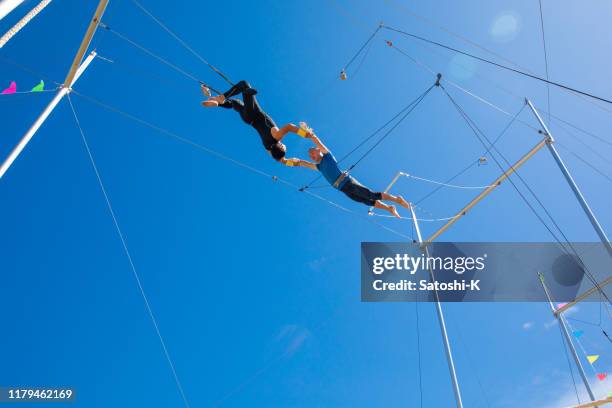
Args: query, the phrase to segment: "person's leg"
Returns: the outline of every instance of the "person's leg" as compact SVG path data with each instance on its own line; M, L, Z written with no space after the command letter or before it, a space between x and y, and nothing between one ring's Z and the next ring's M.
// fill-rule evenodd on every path
M382 200L391 201L396 203L406 208L409 208L409 204L401 195L395 196L388 193L387 193L382 192L381 195Z
M234 85L227 91L221 94L214 96L210 96L207 100L202 103L203 106L208 107L214 107L221 106L229 99L243 92L243 99L245 94L256 93L256 90L252 89L249 83L243 80Z
M224 97L226 98L230 98L244 92L244 91L248 89L252 89L249 83L243 80L241 80L230 88L229 90L223 93Z
M244 105L242 101L237 99L232 98L228 99L224 99L221 103L219 100L218 95L217 97L212 97L207 100L202 102L203 107L219 107L227 109L232 109L238 112L242 116L244 108Z
M374 207L377 208L387 211L397 218L401 218L395 206L386 204L379 200L378 200L374 202Z
M389 212L394 216L400 218L395 206L386 204L381 201L384 193L374 192L361 184L355 179L351 177L340 190L353 200L364 204L371 207L372 206Z
M245 107L248 112L254 113L259 112L264 112L258 103L256 96L257 92L255 89L251 88L249 84L245 82L245 85L242 90L242 99L244 103ZM245 81L240 81L243 82Z

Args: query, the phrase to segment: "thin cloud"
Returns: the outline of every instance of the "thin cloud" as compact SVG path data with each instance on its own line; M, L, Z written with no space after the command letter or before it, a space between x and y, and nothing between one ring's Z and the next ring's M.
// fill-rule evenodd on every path
M572 407L577 405L576 392L573 388L563 392L558 398L548 403L540 406L542 408L557 408ZM609 390L609 384L605 381L601 381L595 377L589 379L591 386L596 398L601 399L606 397ZM578 395L582 403L590 401L589 397L584 387L580 384L578 391ZM533 406L528 404L525 406Z

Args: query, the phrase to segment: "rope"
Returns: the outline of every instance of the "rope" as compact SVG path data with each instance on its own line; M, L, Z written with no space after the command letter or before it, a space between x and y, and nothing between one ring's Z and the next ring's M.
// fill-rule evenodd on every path
M82 140L91 163L99 185L103 195L114 225L121 242L128 261L148 313L153 325L174 378L176 384L185 406L189 408L189 404L178 376L173 362L171 358L160 330L156 319L144 290L142 283L127 245L124 235L120 227L107 192L90 148L73 104L69 94L67 94L69 103L77 126L81 135Z
M479 44L464 36L455 32L448 28L415 12L407 7L406 3L400 3L389 0L385 0L385 3L390 4L394 4L397 9L414 18L421 21L430 26L453 36L469 45L479 49L517 67L530 72L528 68L523 67L515 62L492 50Z
M384 135L371 147L352 165L351 165L347 171L349 171L353 169L375 149L380 143L392 133L394 129L395 129L407 118L429 93L436 85L434 84L429 87L425 92L418 97L416 101L412 106Z
M43 0L29 12L10 29L0 38L0 49L5 45L22 29L44 9L52 0Z
M585 142L580 138L579 138L571 132L562 126L559 126L559 128L573 139L577 141L584 147L600 159L608 164L612 164L612 160L606 155L602 154L599 150L593 147L589 144Z
M344 67L342 71L345 72L366 47L371 42L382 27L381 23L376 29L370 36L366 41L358 50Z
M391 31L393 31L411 38L417 39L424 42L444 48L449 50L480 61L533 79L579 94L610 104L612 104L612 100L592 94L588 92L579 90L570 86L543 78L539 76L492 61L458 49L423 37L384 25L383 27Z
M59 87L55 87L57 88L50 89L46 89L38 91L18 91L8 94L0 94L0 97L4 97L14 95L34 94L43 93L54 92L61 88Z
M402 11L411 16L424 21L425 23L450 34L469 44L486 52L521 69L531 73L532 71L509 59L469 39L458 34L443 26L437 25L432 21L409 10L404 6ZM459 90L510 117L512 115L496 105L457 84L447 79L444 81L453 86ZM358 19L339 3L332 1L343 16L347 17L354 26L364 31L368 31L367 24ZM612 143L600 137L562 119L543 109L539 111L546 113L554 119L564 123L602 142L612 146ZM523 102L524 98L501 86L496 82L492 81L473 69L463 66L477 76L492 84L497 88ZM387 44L410 59L414 63L432 74L436 72L425 64L409 55L404 51L394 45L387 43ZM576 95L585 101L597 107L610 113L612 110L605 107L588 98L581 95ZM535 130L538 130L526 122L521 120L520 123ZM462 66L453 60L452 63Z
M533 74L533 71L510 59L502 55L455 32L444 26L418 14L407 8L405 4L396 4L397 8L407 15L422 21L431 26L455 37L462 41L487 53L520 69ZM585 101L606 112L611 113L612 110L605 106L600 105L595 101L582 95L576 95ZM495 84L495 86L507 92L509 91ZM477 72L476 76L481 76ZM451 61L451 63L456 63L455 61ZM385 2L390 3L388 0ZM522 95L520 98L523 99Z
M559 145L583 163L609 181L612 182L612 177L602 171L587 160L582 157L557 140L555 140L555 144Z
M59 87L63 85L62 83L56 81L41 73L36 70L15 61L2 56L0 56L0 61L6 64L14 66L19 69L23 71L28 73L37 79L41 79L41 78L47 82L52 83Z
M339 164L343 162L347 158L370 140L384 129L413 106L420 99L422 95L420 95L413 100L407 105L398 112L390 119L360 142L351 150L347 153L342 156L338 161ZM322 186L313 187L312 185L322 177L321 173L310 182L304 186L300 188L300 192L310 188L328 187L328 185Z
M540 23L542 39L544 56L545 68L545 72L546 78L548 81L549 77L548 58L547 53L546 38L545 34L544 21L542 7L542 0L538 0L539 5L539 9ZM547 84L547 99L548 113L549 111L548 117L550 123L550 84Z
M104 29L124 41L167 66L184 76L198 83L203 84L218 94L220 94L220 92L192 74L186 71L175 64L162 57L140 44L121 33L115 30L105 23L101 22L99 25L99 27Z
M451 320L453 325L455 326L456 331L459 342L464 348L468 363L470 367L470 372L475 373L475 378L479 388L480 392L485 403L486 407L490 408L491 405L488 398L480 376L472 355L468 346L468 343L464 341L460 323L463 319L457 319L449 313L447 319Z
M580 339L575 337L575 341L581 351L582 352L585 359L589 354L584 347L581 340ZM564 319L565 322L571 334L575 332L575 330L567 319L562 315L561 316L560 314L559 319ZM589 364L590 368L594 374L598 373L594 366L591 364Z
M423 408L423 390L422 367L421 347L420 330L419 307L419 301L418 299L419 291L415 291L415 309L416 331L418 357L417 362L418 360L419 385L419 399L420 403L418 407ZM413 227L414 229L414 225L412 223Z
M83 94L73 89L72 93L86 100L107 110L120 115L141 125L149 128L200 150L210 155L231 163L254 173L285 185L294 189L298 189L298 186L288 181L265 172L205 146L149 122L117 108L100 101L92 97ZM306 191L306 193L312 197L324 202L345 212L355 215L359 214L334 202L312 192ZM404 239L410 239L407 235L381 224L366 217L358 217L368 221Z
M372 42L371 42L365 51L363 56L354 71L351 75L349 79L354 80L357 76L361 70L371 50L374 43Z
M525 107L525 104L521 108L506 125L497 137L489 147L484 152L483 156L489 153L491 148L496 144L512 125L517 118ZM479 159L478 159L468 164L465 168L464 168L454 175L445 181L444 183L449 183L460 176L479 163ZM431 191L426 195L416 202L416 204L420 204L440 190L443 186L440 185Z
M453 216L450 217L436 218L427 219L417 218L417 221L422 222L438 222L447 221L455 217ZM369 214L370 216L386 218L398 218L396 217L391 215L379 214L373 212ZM398 219L407 220L412 220L412 217L401 217Z
M181 38L171 30L140 3L136 0L131 1L155 22L165 31L170 35L177 41L187 50L193 55L206 65L214 72L222 78L231 86L235 85L225 74L206 60Z
M471 91L454 82L445 77L444 82L454 87L460 91L486 105L508 117L512 117L513 115L499 106L482 97ZM434 70L425 64L413 57L405 51L392 43L390 47L402 55L408 58L414 63L430 73L436 72ZM537 131L540 130L529 123L525 121L520 120L519 122L525 126L533 130ZM524 101L524 98L519 98L523 101Z
M103 55L97 54L96 58L110 65L114 68L119 68L134 75L139 78L146 76L166 86L170 86L174 89L178 84L184 84L181 77L180 80L181 82L175 78L169 81L168 77L164 77L160 76L138 67L110 57L106 53L103 57Z
M450 85L469 96L507 116L512 117L510 113L482 97L464 88L458 84L446 78L445 82ZM612 146L612 143L593 133L585 130L565 120L550 113L543 109L539 110L556 120L606 144ZM401 54L408 58L414 63L429 72L436 72L398 47L392 44L391 47ZM587 160L582 157L570 149L571 154L575 156L581 161L593 170L609 180L612 178ZM528 128L538 132L541 130L523 120L518 119L517 121ZM497 87L512 96L524 101L524 98L518 96L504 88L494 84ZM462 174L478 162L475 162L467 168L463 170ZM568 130L562 127L565 132L574 137ZM557 139L556 143L563 146ZM589 150L593 151L593 149L589 147ZM597 156L602 157L599 153ZM609 160L603 159L607 162Z
M552 215L544 205L540 199L522 177L519 172L515 170L515 174L537 202L552 222L555 227L560 233L567 244L579 261L589 279L601 294L612 304L612 302L602 289L569 240ZM443 91L466 122L479 141L486 149L487 145L483 139L483 137L490 146L492 144L484 133L478 127L465 111L461 108L443 86ZM518 188L511 177L507 177L509 181L514 188L533 213L568 255L569 253L565 246L539 214L532 205ZM509 167L511 164L503 154L493 145L496 152L504 161ZM505 171L503 167L494 155L491 156L501 171Z
M491 145L489 140L485 134L478 127L475 123L447 91L442 87L443 90L455 108L480 142L486 148L485 139ZM510 176L508 180L533 213L568 255L569 253L565 246L527 199L524 195L518 188ZM550 213L518 172L515 170L514 174L518 177L543 209L565 240L568 245L573 249L573 247ZM505 162L508 166L512 165L498 149L494 147L496 152ZM494 155L491 156L500 170L504 172L504 168ZM591 279L596 286L599 286L592 276ZM575 250L573 250L576 256L580 259ZM585 268L587 267L581 262Z
M402 176L413 179L430 183L438 185L445 187L460 189L475 189L480 190L488 188L493 185L475 186L466 186L446 183L416 176L409 174L405 173L401 173Z
M612 142L609 141L595 134L577 126L561 118L554 115L550 114L552 118L564 124L573 128L574 129L579 131L584 134L596 139L605 144L612 146Z
M454 82L446 77L445 82L471 97L505 115L511 117L511 114L497 105ZM569 122L551 113L549 109L542 109L538 107L540 111L547 114L551 118L575 129L607 145L612 146L612 142L605 139L576 125ZM524 101L524 97L516 94L495 82L482 75L478 72L469 67L459 64L452 60L451 62L468 70L485 81L490 83L497 88L520 101ZM431 73L435 71L420 61L416 59L394 44L390 46L399 53L411 60L411 61L425 70ZM533 130L540 130L525 121L519 120L520 123ZM599 107L600 105L596 104L588 98L587 101L592 103ZM565 128L563 130L569 133Z

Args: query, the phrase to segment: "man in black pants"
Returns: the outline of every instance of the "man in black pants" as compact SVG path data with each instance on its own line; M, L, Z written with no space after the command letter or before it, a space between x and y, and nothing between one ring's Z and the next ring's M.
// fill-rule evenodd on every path
M259 105L256 98L257 90L251 87L249 83L245 81L240 81L224 93L216 96L210 97L201 104L206 107L220 107L237 111L244 122L252 126L258 133L264 147L271 155L274 159L283 164L287 164L286 153L286 147L281 141L286 134L290 132L306 137L308 133L291 122L279 129L273 120ZM242 100L231 98L241 93L242 95ZM202 84L202 90L206 94L207 88Z

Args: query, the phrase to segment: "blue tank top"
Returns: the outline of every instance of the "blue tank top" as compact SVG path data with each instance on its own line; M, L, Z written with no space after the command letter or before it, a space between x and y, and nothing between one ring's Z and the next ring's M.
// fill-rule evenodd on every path
M321 161L316 165L318 169L326 180L333 186L336 181L342 174L342 172L339 168L338 163L334 156L329 152L322 156ZM345 177L339 184L336 188L340 189L347 183L350 177Z

